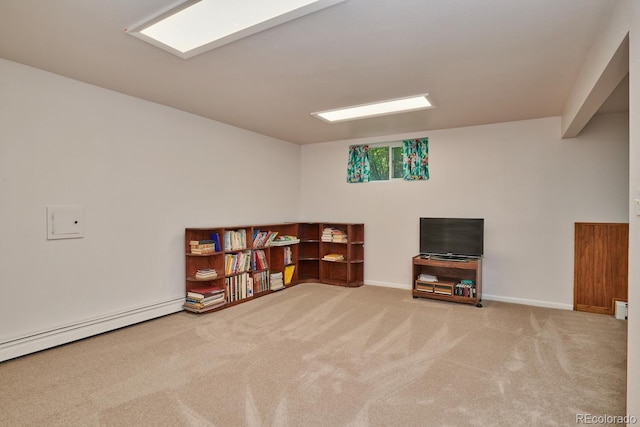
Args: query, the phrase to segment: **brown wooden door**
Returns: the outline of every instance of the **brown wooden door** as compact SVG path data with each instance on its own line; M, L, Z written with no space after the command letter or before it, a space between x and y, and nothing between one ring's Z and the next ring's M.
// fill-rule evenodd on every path
M627 301L628 269L628 223L575 223L574 297L574 310L608 314L613 314L615 309L615 300Z

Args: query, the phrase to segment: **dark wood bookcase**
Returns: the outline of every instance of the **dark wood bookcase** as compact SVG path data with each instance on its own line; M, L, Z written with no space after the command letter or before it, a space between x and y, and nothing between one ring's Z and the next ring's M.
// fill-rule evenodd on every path
M272 293L267 278L273 273L284 273L289 270L291 276L290 281L285 283L285 288L306 282L316 282L341 286L355 287L364 285L364 224L338 223L310 223L306 222L224 227L185 228L185 285L186 293L202 288L218 288L224 290L226 303L208 309L204 308L201 312L212 312ZM276 233L280 236L294 236L299 239L284 245L264 245L254 246L254 235L259 232L269 232ZM191 241L214 240L214 236L220 243L220 248L209 254L191 254ZM340 231L342 237L335 241L322 241L322 231L328 228ZM215 268L218 277L206 279L197 279L196 274L200 269ZM322 260L326 254L341 254L342 259L334 261ZM248 256L249 262L232 269L228 268L236 261L242 259ZM260 266L253 260L260 255L266 262L267 266ZM244 235L244 241L238 237Z
M328 229L336 230L345 234L347 239L327 241L323 239L321 234L320 244L319 248L320 252L320 281L324 283L342 286L353 287L362 286L364 282L363 278L364 270L364 224L334 223L321 223L321 229L323 232ZM332 254L339 255L343 258L336 260L328 260L326 256Z
M412 269L413 275L412 292L413 298L427 298L475 305L481 308L482 280L482 259L471 259L460 261L442 260L427 258L417 255L412 258ZM427 281L419 279L422 274L438 277L435 281ZM463 282L471 282L472 284L467 284Z

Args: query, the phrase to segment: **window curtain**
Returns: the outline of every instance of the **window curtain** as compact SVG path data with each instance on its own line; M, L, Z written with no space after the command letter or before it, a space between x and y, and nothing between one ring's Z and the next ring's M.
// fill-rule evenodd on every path
M369 182L370 178L370 167L368 153L369 148L368 145L349 145L349 151L347 175L347 182L350 183Z
M403 140L403 180L429 180L428 159L428 138L421 138L419 139Z

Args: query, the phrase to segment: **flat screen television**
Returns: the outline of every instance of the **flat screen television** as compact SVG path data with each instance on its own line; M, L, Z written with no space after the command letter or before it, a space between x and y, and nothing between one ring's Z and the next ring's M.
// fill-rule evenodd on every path
M434 255L443 258L457 259L460 258L478 258L483 256L484 232L484 218L438 218L422 217L420 220L420 251L421 255Z

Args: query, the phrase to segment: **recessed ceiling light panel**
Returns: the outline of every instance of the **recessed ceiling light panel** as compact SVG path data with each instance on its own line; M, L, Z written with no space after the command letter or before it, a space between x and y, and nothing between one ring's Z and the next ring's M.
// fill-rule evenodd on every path
M180 2L150 19L127 30L128 33L185 59L278 25L342 2L347 0L189 0Z
M435 107L426 94L421 95L372 103L313 113L312 115L329 122L337 122L367 118L413 111L431 108Z

